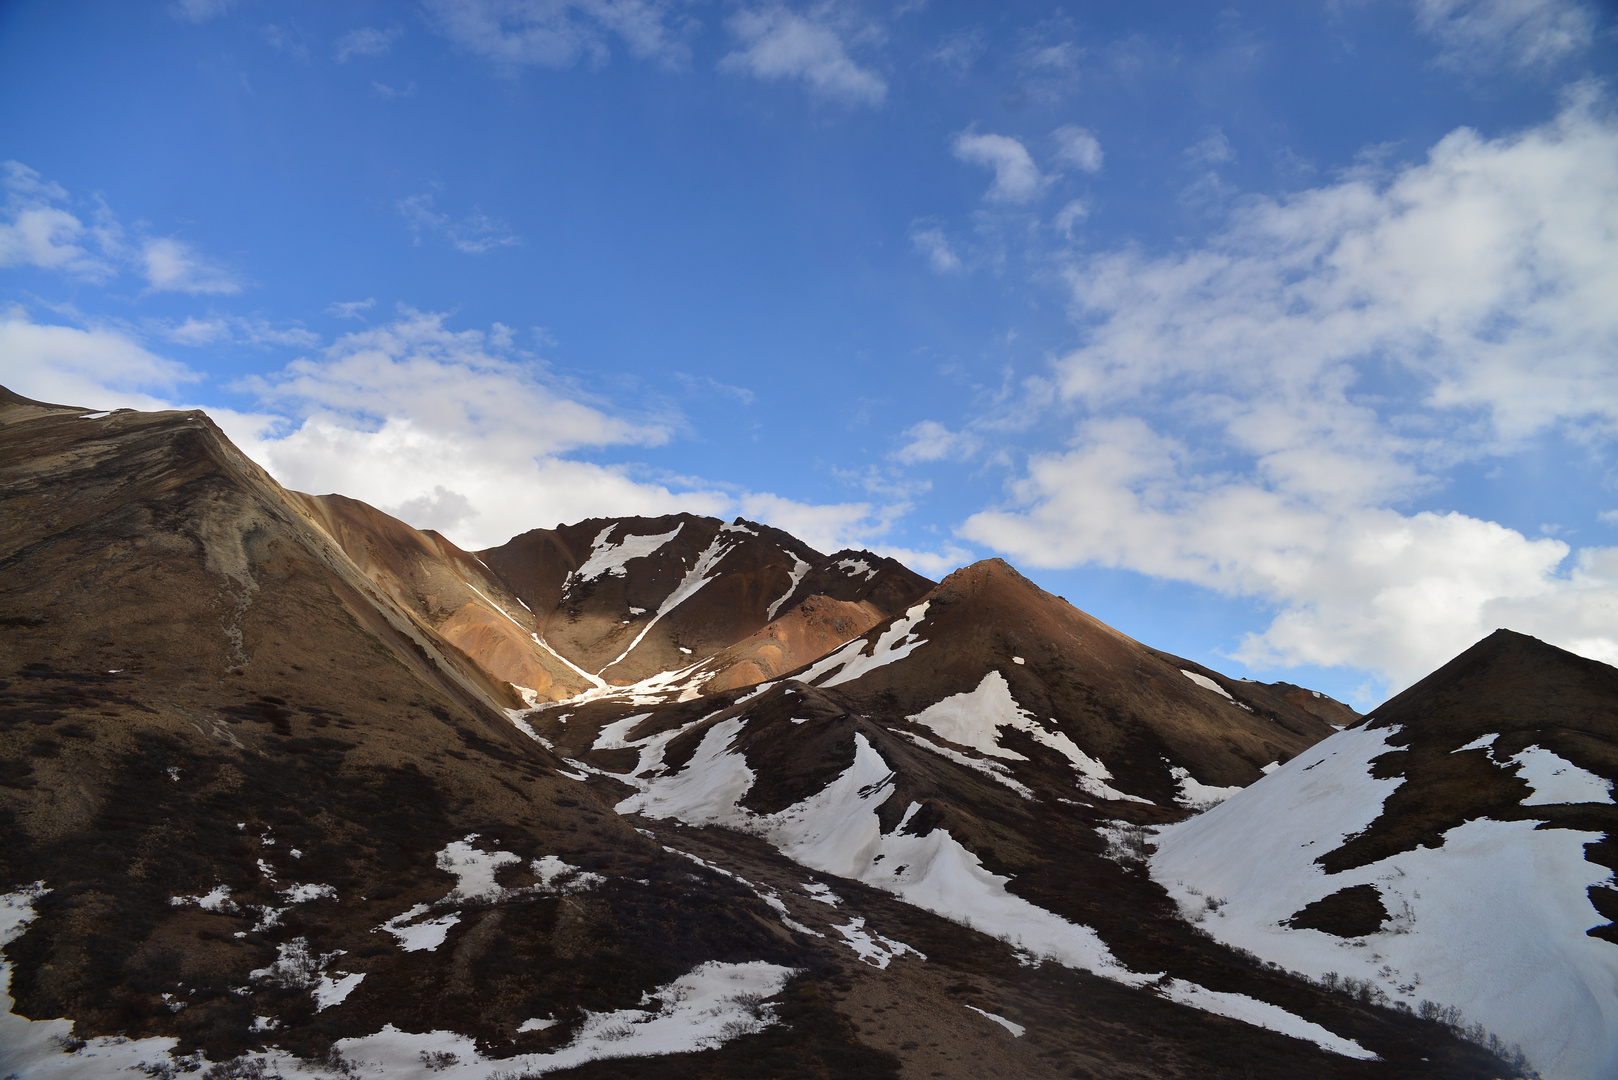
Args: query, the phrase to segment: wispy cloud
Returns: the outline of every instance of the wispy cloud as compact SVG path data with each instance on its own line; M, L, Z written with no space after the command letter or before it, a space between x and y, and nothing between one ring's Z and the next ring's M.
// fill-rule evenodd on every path
M112 211L98 200L93 202L90 225L70 210L70 193L21 163L11 161L0 164L6 199L0 225L0 266L33 266L90 281L105 282L130 268L146 280L148 292L176 292L217 295L240 292L244 284L237 273L198 252L193 246L177 238L141 236L131 242Z
M310 59L311 36L295 24L286 25L270 24L260 27L260 35L269 46L301 63L308 63Z
M260 317L211 314L204 318L189 316L181 322L148 321L142 326L148 336L175 344L194 347L227 343L264 347L314 348L321 344L321 337L296 322L276 324Z
M238 4L241 0L176 0L168 6L169 13L175 18L199 24L225 13Z
M954 155L962 161L987 167L994 171L994 181L984 197L992 202L1025 203L1039 197L1047 181L1022 142L1011 136L970 132L958 134L953 145Z
M345 62L352 56L372 57L384 55L389 51L392 45L404 33L400 27L381 29L370 27L361 27L353 30L339 38L335 44L334 59L340 63Z
M325 309L327 314L338 318L351 319L364 319L363 313L371 309L375 304L375 298L366 298L365 300L341 302L334 302Z
M426 0L425 5L433 29L462 49L512 72L524 66L569 67L583 56L598 66L609 59L608 35L618 38L633 56L676 67L689 61L689 49L683 38L693 24L676 16L670 4L656 0Z
M1598 22L1593 8L1576 0L1414 0L1418 27L1436 39L1442 47L1438 62L1455 70L1481 70L1505 65L1522 68L1547 67L1591 46Z
M910 238L916 250L926 256L932 269L939 273L952 273L962 269L962 261L952 248L942 228L935 223L919 221L912 224Z
M887 95L887 84L877 73L854 62L838 29L829 22L801 15L779 5L740 10L726 24L742 47L721 59L720 70L743 73L767 80L788 79L804 82L815 95L849 105L880 105Z
M434 196L428 192L400 200L397 206L419 242L422 231L439 234L458 250L471 254L483 254L498 248L520 245L521 241L505 224L490 217L476 208L458 220L434 210Z
M927 463L948 460L963 460L976 454L983 446L981 438L968 432L953 432L937 421L925 420L904 431L905 444L892 455L898 461L905 464Z
M243 287L240 277L227 268L203 256L191 245L175 238L157 238L143 241L137 262L151 292L179 292L194 295L220 295L239 293Z

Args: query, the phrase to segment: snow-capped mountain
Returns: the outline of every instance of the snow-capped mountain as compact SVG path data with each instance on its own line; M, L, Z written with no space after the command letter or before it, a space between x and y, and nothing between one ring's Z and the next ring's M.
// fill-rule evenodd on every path
M978 1076L1494 1077L1511 1065L1454 1031L1453 1013L1426 1019L1341 990L1300 961L1274 965L1208 935L1237 912L1239 889L1190 912L1191 878L1162 875L1195 829L1288 784L1325 748L1387 737L1404 696L1363 725L1350 709L1301 687L1240 681L1134 642L990 559L934 583L866 552L817 553L777 529L685 515L562 525L474 554L351 499L286 492L198 413L89 413L0 394L0 975L11 997L0 1020L0 1075L436 1076ZM1522 777L1551 793L1609 776L1611 686L1589 677L1586 727L1491 724L1420 760L1433 802L1386 800L1419 839L1446 837L1469 820L1444 763ZM1364 917L1363 890L1321 905L1310 892L1323 867L1271 884L1294 927ZM1608 829L1597 803L1563 813L1500 788L1487 814L1501 825L1553 819L1559 834ZM1411 854L1404 825L1340 846L1348 874ZM1568 702L1573 674L1552 672L1530 692ZM1562 940L1533 922L1521 940ZM1248 844L1277 824L1245 824Z

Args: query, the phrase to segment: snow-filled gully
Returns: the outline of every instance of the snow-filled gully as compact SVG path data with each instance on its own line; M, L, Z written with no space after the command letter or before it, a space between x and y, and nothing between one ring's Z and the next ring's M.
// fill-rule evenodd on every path
M775 814L757 814L740 806L755 776L733 745L747 718L733 716L712 725L683 769L657 774L665 746L688 727L637 741L626 738L634 725L621 721L610 737L614 745L641 748L641 767L624 779L642 789L616 805L619 812L699 826L718 825L760 836L793 861L812 870L855 880L889 893L910 904L1006 942L1030 960L1049 960L1133 987L1151 990L1178 1003L1309 1041L1331 1052L1362 1060L1376 1057L1354 1042L1276 1006L1240 994L1218 993L1180 979L1132 971L1120 962L1092 928L1071 922L1006 890L1007 878L990 872L942 827L920 836L903 831L917 805L912 803L898 829L883 835L876 810L894 795L893 771L862 733L856 733L854 763L821 791ZM906 950L898 943L873 940L858 920L837 928L850 943L884 965ZM894 640L908 636L908 626Z

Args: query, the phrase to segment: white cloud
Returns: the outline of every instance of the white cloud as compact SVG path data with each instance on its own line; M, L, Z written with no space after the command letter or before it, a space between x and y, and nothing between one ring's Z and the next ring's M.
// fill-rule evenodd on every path
M1433 147L1426 161L1388 174L1361 173L1294 197L1252 200L1210 242L1173 255L1112 252L1073 265L1070 275L1085 343L1053 366L1051 390L1087 416L1069 450L1034 457L1004 506L970 518L962 535L1035 564L1116 566L1271 601L1280 613L1241 653L1255 662L1341 664L1379 671L1396 684L1423 673L1503 623L1593 655L1618 655L1618 577L1613 556L1441 509L1444 478L1457 463L1512 453L1546 430L1561 429L1595 450L1611 449L1618 427L1618 125L1585 87L1553 122L1493 141L1461 128Z
M616 34L635 56L674 66L688 61L689 50L680 37L686 25L670 27L670 5L653 0L425 0L430 23L436 31L466 51L512 70L523 66L568 67L584 54L595 64L605 63L609 55L606 34Z
M522 242L504 223L491 218L476 208L458 221L433 209L434 197L427 192L400 200L398 208L420 243L420 233L424 230L438 233L460 251L472 254L482 254L497 248L518 245Z
M106 257L93 255L83 244L105 238L83 224L79 218L57 204L68 203L68 192L58 184L46 180L36 171L16 161L7 161L0 164L4 172L0 185L5 191L4 220L0 220L0 267L29 265L64 272L90 280L103 280L117 273Z
M1207 131L1203 138L1184 151L1185 156L1194 163L1208 165L1216 165L1233 161L1236 156L1235 150L1222 129L1214 127Z
M879 75L854 63L839 32L827 23L806 18L778 5L738 11L726 24L744 48L726 55L719 64L721 70L744 72L762 79L801 79L819 96L849 104L880 105L886 97L887 85Z
M1052 133L1057 145L1057 158L1085 172L1096 173L1102 169L1104 155L1098 139L1087 129L1073 125L1063 125Z
M302 63L309 63L311 36L296 25L286 26L270 24L260 27L260 34L268 45Z
M375 303L375 298L368 298L360 301L334 302L326 307L326 313L338 318L364 320L363 313L373 307Z
M312 348L321 345L320 337L297 323L276 325L262 318L227 315L211 315L204 320L190 315L181 323L149 322L143 325L149 335L176 344L194 347L227 342L257 346L279 346L299 348Z
M959 160L988 167L994 171L995 179L985 197L994 202L1026 203L1037 197L1044 187L1045 180L1024 145L1013 136L964 132L955 137L953 153Z
M1593 9L1577 0L1415 0L1417 25L1441 44L1440 64L1457 70L1482 69L1505 63L1521 67L1546 67L1585 49L1592 43L1597 23Z
M242 283L237 274L198 253L189 243L172 238L143 237L133 249L126 243L123 228L105 204L96 199L91 226L63 206L71 200L63 186L43 179L38 172L14 160L0 164L5 173L0 183L5 191L4 219L0 219L0 266L31 265L98 282L116 277L123 266L131 267L147 280L149 293L171 291L195 294L227 294L241 291ZM93 254L87 245L93 244L98 252Z
M1077 199L1066 203L1053 220L1054 228L1068 238L1072 238L1074 228L1088 218L1090 211L1089 205L1085 200Z
M950 273L962 269L961 259L953 250L942 228L917 222L913 224L910 235L912 243L916 250L926 256L932 269L939 273Z
M937 421L925 420L906 430L903 437L908 441L892 456L902 463L911 464L964 459L976 454L982 447L982 440L973 434L951 431Z
M181 292L194 295L234 294L242 290L242 282L233 272L203 256L187 243L173 238L156 238L144 241L139 258L139 266L151 292Z
M394 43L402 34L402 27L391 27L385 30L371 27L355 28L338 39L335 44L334 59L341 64L353 56L373 57L386 54Z
M186 366L152 353L115 331L35 324L19 307L0 314L0 384L32 399L102 410L116 408L159 409L171 407L165 397L154 396L149 390L170 391L199 377Z

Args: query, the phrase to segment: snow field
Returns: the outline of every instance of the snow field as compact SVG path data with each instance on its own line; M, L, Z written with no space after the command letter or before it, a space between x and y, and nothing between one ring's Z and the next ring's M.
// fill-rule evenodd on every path
M881 633L873 645L863 637L852 640L821 659L797 677L797 681L812 684L828 673L835 673L817 685L829 688L851 681L908 655L925 642L920 636L918 627L926 615L930 602L923 601L910 608ZM870 653L864 652L869 644Z

